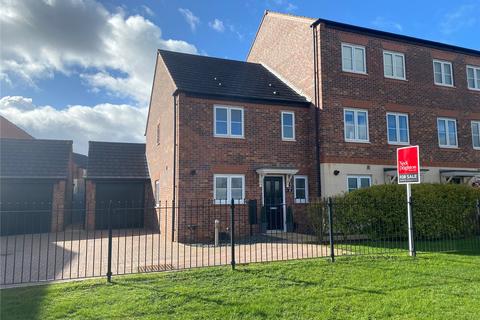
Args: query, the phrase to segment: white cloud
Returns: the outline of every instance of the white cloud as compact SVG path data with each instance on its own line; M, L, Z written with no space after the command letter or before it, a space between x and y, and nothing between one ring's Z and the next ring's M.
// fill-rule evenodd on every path
M267 4L268 6L272 6L272 5L280 8L285 11L290 12L294 11L298 9L298 6L292 3L287 0L272 0L272 2L271 4L268 0Z
M150 16L155 16L155 14L153 10L147 6L146 5L142 5L141 7L146 14Z
M139 108L128 105L100 104L92 107L88 106L75 105L59 110L49 106L34 106L32 99L19 96L7 96L0 99L0 114L21 127L36 138L74 140L74 151L85 154L88 152L88 140L131 142L144 142L144 132L146 120L147 108Z
M440 29L443 34L448 36L466 27L471 27L475 25L479 21L478 16L480 13L480 6L472 4L466 4L458 7L455 11L445 14L440 25Z
M195 31L196 29L196 28L200 22L200 20L198 17L193 14L193 12L188 9L182 8L180 8L178 9L186 21L189 25L192 31Z
M214 21L209 22L209 26L213 29L219 32L223 32L225 31L225 27L223 21L220 20L216 18L215 17Z
M32 87L38 79L54 77L57 72L67 74L80 73L86 84L90 85L92 90L104 89L116 96L130 97L143 106L148 103L152 81L157 48L194 53L198 52L194 46L184 41L172 39L163 39L160 28L149 20L139 15L127 16L121 8L115 12L110 12L100 4L92 0L79 0L45 1L31 0L15 1L1 0L0 22L2 26L2 44L9 44L0 46L0 80L7 84L18 85L18 81L13 81L11 76L16 76Z
M373 25L378 28L396 31L399 32L403 31L403 27L400 23L386 19L385 17L379 16L372 21L372 25Z

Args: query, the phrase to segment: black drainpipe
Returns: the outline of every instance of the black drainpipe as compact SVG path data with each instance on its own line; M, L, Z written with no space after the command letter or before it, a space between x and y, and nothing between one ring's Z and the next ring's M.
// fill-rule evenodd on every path
M321 197L321 179L320 156L320 145L319 122L319 101L318 78L318 57L317 38L318 34L317 29L317 25L312 24L313 38L313 51L314 57L313 61L314 67L314 86L315 120L315 132L316 140L315 138L316 154L316 167L317 193L317 197Z
M172 242L174 241L175 237L175 225L176 191L176 169L177 147L177 101L178 93L174 92L173 96L174 102L174 136L173 147L174 145L173 154L173 182L172 189L173 193L172 198Z

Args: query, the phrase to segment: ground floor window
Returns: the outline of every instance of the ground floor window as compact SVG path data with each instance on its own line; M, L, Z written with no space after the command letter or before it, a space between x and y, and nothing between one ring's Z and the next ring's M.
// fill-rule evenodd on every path
M238 175L218 174L214 176L214 195L215 203L220 204L230 204L232 197L235 201L235 203L243 203L243 199L245 198L245 179L244 175Z
M371 186L371 177L369 176L354 176L352 175L347 177L348 190L349 192L362 188L366 188Z
M295 202L298 203L308 203L308 177L306 176L295 176L294 179L294 190Z

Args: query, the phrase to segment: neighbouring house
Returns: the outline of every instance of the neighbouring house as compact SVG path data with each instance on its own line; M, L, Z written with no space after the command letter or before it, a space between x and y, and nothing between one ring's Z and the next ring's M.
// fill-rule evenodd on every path
M219 205L227 205L232 197L239 204L244 203L244 199L262 199L272 205L268 207L268 228L285 230L286 226L286 212L285 203L294 201L295 193L298 202L307 202L309 186L315 190L308 178L314 176L314 135L312 135L314 114L308 101L260 64L214 58L159 50L158 55L146 131L147 155L151 180L157 202L161 205L164 201L182 204L194 199L210 199ZM197 239L214 236L212 232L205 234L213 225L214 221L200 221L198 211L179 208L174 215L167 209L160 218L172 225L177 234L173 238L183 241L189 234L188 229L194 227ZM227 209L219 217L222 231L228 228Z
M153 198L145 152L145 144L137 143L123 143L90 141L89 146L86 182L86 225L88 229L104 229L108 227L108 215L110 211L112 227L117 228L129 228L140 227L157 222L148 218L153 217Z
M407 145L420 145L420 161L423 168L422 181L437 183L461 183L472 184L480 178L480 51L445 44L326 20L301 17L266 11L248 55L247 61L263 65L311 100L318 124L311 132L317 144L316 157L312 164L315 174L311 177L318 183L317 196L329 196L374 184L396 183L395 157L397 147Z
M72 141L60 140L26 139L9 139L1 138L0 143L0 196L1 234L35 233L39 232L60 231L65 227L64 212L70 208L70 197L72 185Z
M85 155L73 152L72 155L73 164L72 175L72 181L73 185L72 194L72 211L70 217L70 224L77 226L83 226L85 221L85 179L87 168L88 161L88 157Z
M34 139L34 137L33 137L24 130L14 124L4 117L0 115L0 138L22 139Z

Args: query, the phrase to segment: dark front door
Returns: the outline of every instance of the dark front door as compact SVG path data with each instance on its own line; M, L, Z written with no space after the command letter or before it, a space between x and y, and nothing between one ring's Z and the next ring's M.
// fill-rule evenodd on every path
M283 213L283 181L282 177L264 177L264 201L266 213L267 221L267 226L268 230L283 230L284 226Z

